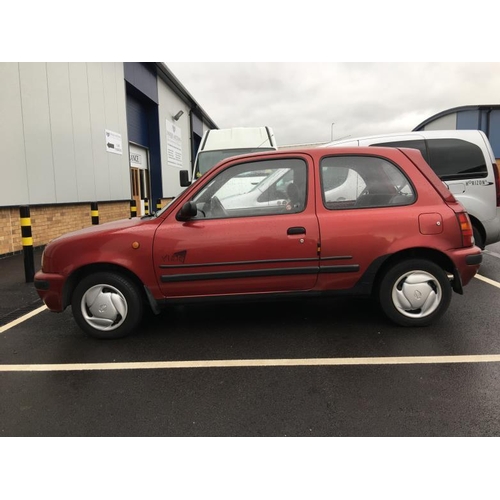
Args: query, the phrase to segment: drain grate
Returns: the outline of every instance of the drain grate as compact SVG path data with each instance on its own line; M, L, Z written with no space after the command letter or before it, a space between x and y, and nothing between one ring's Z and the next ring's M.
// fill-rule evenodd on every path
M10 312L4 316L0 318L0 327L5 325L9 323L34 310L43 305L42 299L38 299L22 307Z

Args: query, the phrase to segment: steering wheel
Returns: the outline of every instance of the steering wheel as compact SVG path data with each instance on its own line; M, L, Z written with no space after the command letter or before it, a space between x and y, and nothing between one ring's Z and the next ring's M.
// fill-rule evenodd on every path
M228 215L221 202L216 195L211 198L210 205L210 210L211 216L216 217L227 217Z

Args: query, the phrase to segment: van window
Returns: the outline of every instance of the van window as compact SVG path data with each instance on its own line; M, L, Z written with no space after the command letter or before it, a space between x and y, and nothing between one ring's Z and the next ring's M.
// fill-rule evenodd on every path
M426 145L424 139L420 140L400 141L393 141L374 144L371 144L371 146L387 147L408 148L416 149L420 151L427 163L429 163L429 160Z
M475 144L459 139L444 138L442 139L427 139L427 145L430 159L429 164L437 174L443 181L477 178L482 178L488 175L487 167L485 163L485 159L481 149Z

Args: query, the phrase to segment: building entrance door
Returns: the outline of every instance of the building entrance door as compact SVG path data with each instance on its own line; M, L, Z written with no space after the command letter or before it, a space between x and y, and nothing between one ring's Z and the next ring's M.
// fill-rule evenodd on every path
M129 144L130 156L131 182L131 191L132 197L136 202L137 212L137 216L140 216L150 214L152 211L150 196L150 181L148 165L148 150L131 143Z

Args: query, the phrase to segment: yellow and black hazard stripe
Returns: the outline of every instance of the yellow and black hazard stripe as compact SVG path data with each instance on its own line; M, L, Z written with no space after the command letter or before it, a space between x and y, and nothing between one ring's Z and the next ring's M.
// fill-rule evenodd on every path
M137 210L136 201L132 199L131 201L130 199L130 214L131 218L133 218L137 216Z
M98 225L99 223L99 218L98 203L96 202L91 202L91 217L92 225Z
M29 283L33 282L35 273L34 264L33 242L30 212L29 206L20 206L20 221L22 242L24 258L25 278L26 282Z
M33 246L32 229L31 225L30 210L28 206L21 206L20 209L20 220L22 240L22 246L25 247Z

